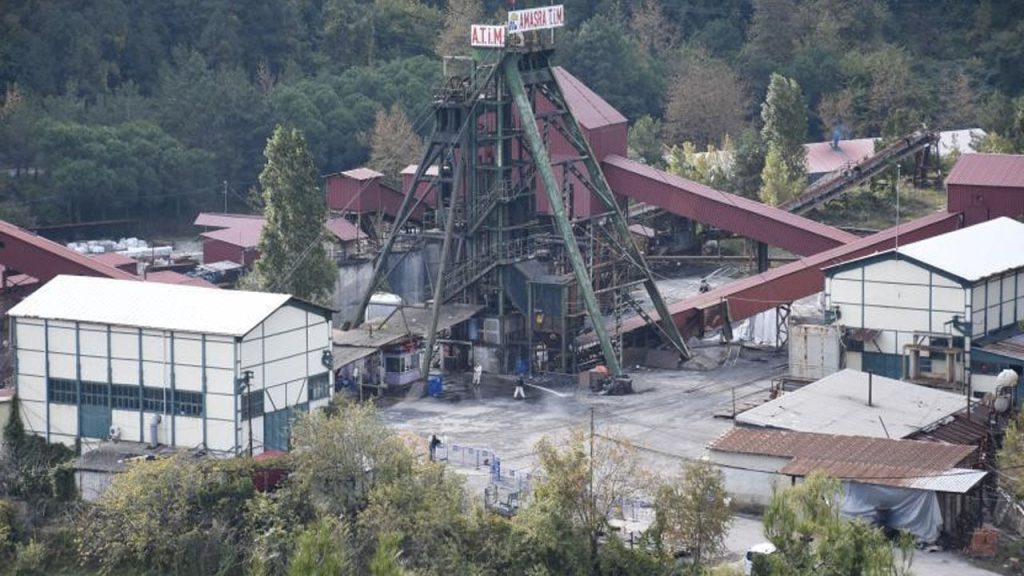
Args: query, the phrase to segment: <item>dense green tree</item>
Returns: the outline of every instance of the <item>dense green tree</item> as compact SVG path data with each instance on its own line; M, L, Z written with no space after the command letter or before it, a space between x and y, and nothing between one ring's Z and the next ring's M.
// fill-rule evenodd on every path
M662 107L663 73L634 38L622 33L624 16L618 9L609 9L598 14L580 26L576 32L564 36L559 51L559 61L572 73L621 112L628 118L637 118L644 114L660 116Z
M75 529L75 542L81 564L108 572L132 572L151 570L161 573L212 573L223 563L231 564L245 547L240 542L241 513L244 503L254 493L251 464L246 460L201 461L183 455L159 460L133 463L126 472L115 476L111 485L99 500L85 508L77 518Z
M390 431L372 406L340 402L332 415L314 412L298 420L293 429L293 454L296 468L292 476L293 489L300 490L318 513L331 516L350 515L367 504L373 486L404 476L410 471L413 464L411 455Z
M257 285L264 290L281 291L309 300L322 301L330 295L336 280L336 268L329 258L323 244L322 230L326 219L326 208L319 184L319 178L303 136L297 129L278 126L268 141L265 155L267 163L260 177L264 207L265 222L258 247L260 255L253 272Z
M296 549L288 568L288 576L353 576L357 575L351 555L349 536L346 525L331 517L321 517L303 529L296 537Z
M729 498L724 487L724 478L722 472L707 461L700 460L684 465L677 476L658 487L656 497L656 529L662 538L675 545L683 547L691 553L694 565L703 567L716 558L725 550L725 538L732 520L732 511Z
M713 58L700 49L681 62L670 84L665 116L665 140L671 143L692 142L701 147L711 144L719 144L726 135L737 136L747 127L747 100L743 83L726 63Z
M769 573L773 576L841 576L855 574L866 576L909 576L913 553L912 539L904 536L895 542L890 541L880 529L858 521L849 521L840 517L839 510L842 497L842 487L838 481L815 472L802 483L775 492L764 514L764 530L767 537L777 547L777 552L769 556Z
M794 178L801 176L806 172L806 154L804 146L807 140L807 109L799 86L795 81L778 74L772 74L767 94L761 109L762 127L761 133L769 155L774 149L790 176Z
M662 157L662 144L660 140L662 129L662 123L648 115L644 115L638 119L628 129L628 154L630 158L642 161L650 165L660 167L665 163Z
M732 170L732 178L727 187L729 191L751 199L758 199L761 186L761 174L764 168L766 151L759 131L750 128L741 133L736 142Z
M778 148L769 147L765 158L764 165L761 175L762 187L760 193L760 200L767 204L775 206L782 204L798 196L805 186L805 175L801 173L794 173L789 169Z

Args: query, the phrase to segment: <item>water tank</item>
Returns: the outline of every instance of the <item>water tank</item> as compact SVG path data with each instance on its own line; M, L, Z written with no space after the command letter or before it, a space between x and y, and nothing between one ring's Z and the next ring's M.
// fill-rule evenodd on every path
M364 316L364 321L377 320L383 320L393 313L395 309L403 304L402 298L396 294L383 292L375 292L371 297Z

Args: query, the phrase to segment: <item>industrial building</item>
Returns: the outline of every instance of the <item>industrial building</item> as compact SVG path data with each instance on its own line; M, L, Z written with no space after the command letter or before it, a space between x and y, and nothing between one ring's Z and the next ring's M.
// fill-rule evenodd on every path
M996 392L995 367L985 367L971 355L976 348L1015 334L1024 316L1024 253L1015 247L1024 246L1024 224L1004 217L826 268L825 299L828 319L844 328L844 366L881 375L959 390L969 385L975 397ZM1022 359L1004 362L1019 371Z
M104 439L143 442L181 448L200 448L227 455L289 448L290 423L295 414L326 405L332 393L331 311L287 295L224 290L123 280L59 275L10 310L11 340L17 357L16 382L25 429L50 441L73 445L80 439L86 448Z

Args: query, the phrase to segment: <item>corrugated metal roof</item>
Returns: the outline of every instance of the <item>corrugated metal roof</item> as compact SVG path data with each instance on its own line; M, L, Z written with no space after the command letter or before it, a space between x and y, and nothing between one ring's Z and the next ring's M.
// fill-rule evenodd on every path
M366 236L359 228L344 218L331 218L326 224L327 229L337 238L343 242L355 240Z
M921 477L907 480L905 486L909 488L939 492L964 494L969 491L987 475L986 471L963 468L953 468L940 474Z
M243 225L228 228L224 228L202 233L199 235L205 238L222 242L245 249L257 248L262 232L264 221L260 220Z
M734 428L710 445L710 450L786 458L791 459L778 472L790 475L805 476L820 470L837 478L875 484L917 488L927 485L930 490L956 488L961 481L943 480L953 474L967 476L958 466L971 457L977 448L970 446L919 441L759 429ZM974 478L973 470L968 478Z
M0 235L5 235L23 244L28 247L46 252L67 263L103 277L139 280L134 275L85 256L52 241L27 231L5 221L0 220ZM38 278L42 276L24 266L19 271ZM7 249L12 250L12 246L8 244Z
M208 288L218 288L216 285L202 278L189 276L172 270L160 270L162 271L148 272L144 279L148 281L169 284L184 285Z
M958 160L946 180L946 185L961 185L1024 188L1024 155L996 154L964 154Z
M136 265L137 261L134 259L123 254L115 252L105 252L107 253L93 254L89 254L88 256L93 259L113 267L118 267L128 265Z
M875 140L871 138L840 140L838 149L832 149L831 141L805 144L807 174L817 174L833 172L846 166L858 163L864 159L875 154Z
M608 126L626 123L627 119L617 110L578 79L562 67L557 66L552 68L553 75L566 100L569 109L582 127L589 130L593 130Z
M383 174L369 168L361 167L339 173L342 175L359 181L363 181L382 177Z
M274 311L291 300L290 295L230 290L213 290L193 286L146 282L135 282L102 278L61 275L53 279L9 311L10 316L72 321L148 328L152 329L236 336L244 336Z
M196 219L193 225L215 228L228 228L243 225L248 221L257 220L262 221L263 217L260 215L229 213L213 213L201 212Z
M966 406L965 396L875 375L871 378L872 405L868 407L868 390L869 374L855 370L845 369L736 416L736 422L746 425L806 432L843 434L873 437L905 438L958 412Z
M418 164L410 164L399 173L402 175L414 176L418 168ZM427 168L426 173L427 176L437 176L439 173L437 165L432 165Z
M987 343L978 347L979 350L1006 357L1024 361L1024 334L1017 334L1017 335Z
M1024 268L1024 250L1019 249L1024 245L1024 224L1009 218L1002 217L900 247L898 253L949 273L968 282L974 282L1003 272Z

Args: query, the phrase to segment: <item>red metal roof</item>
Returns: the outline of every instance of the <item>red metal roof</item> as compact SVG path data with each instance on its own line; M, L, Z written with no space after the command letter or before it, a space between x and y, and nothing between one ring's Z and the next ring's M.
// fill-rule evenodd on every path
M138 280L136 276L80 254L61 245L4 221L0 220L0 263L21 273L29 275L45 282L60 274L72 274Z
M675 323L685 335L695 333L704 311L713 311L723 302L727 302L731 321L738 321L784 304L788 304L822 290L824 285L823 268L865 255L893 248L896 231L895 227L855 241L752 276L722 285L707 292L667 305ZM939 212L899 226L900 242L910 242L954 230L959 223L959 214ZM641 317L633 316L621 322L623 333L643 328L647 323ZM704 318L704 324L709 327L721 326L723 319L715 314ZM597 342L591 332L579 337L578 343L583 346ZM649 310L651 317L658 319L657 311Z
M834 435L766 429L734 428L711 444L710 449L716 451L778 457L792 459L778 472L802 477L819 470L838 478L850 480L864 480L870 483L899 486L914 486L920 478L946 473L972 458L976 448L972 446L921 441Z
M94 254L89 254L88 257L113 267L130 266L137 265L137 261L134 259L125 255L114 252L106 252L108 253Z
M226 243L235 246L248 249L257 247L262 231L264 223L262 218L255 220L239 221L237 225L232 227L219 229L201 233L202 237Z
M331 218L326 224L327 229L338 239L343 242L355 240L366 235L356 226L344 218Z
M217 288L217 286L201 278L188 276L171 270L164 270L162 271L151 272L146 275L145 280L148 281L167 284L184 285L212 288Z
M822 142L805 144L806 156L806 165L808 174L817 174L833 172L847 165L855 164L875 154L874 139L865 138L863 139L841 140L838 149L833 149L830 142Z
M552 68L554 77L560 88L572 113L582 127L591 130L613 125L626 123L627 119L622 114L570 73L563 68L557 66Z
M856 240L857 236L827 225L751 200L709 187L620 156L610 155L601 162L605 175L615 193L657 206L673 213L803 255L814 254Z
M996 154L963 154L958 160L946 180L946 186L955 185L984 186L1015 188L1024 188L1024 155Z

